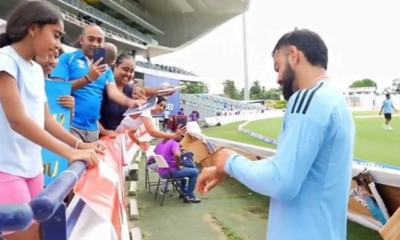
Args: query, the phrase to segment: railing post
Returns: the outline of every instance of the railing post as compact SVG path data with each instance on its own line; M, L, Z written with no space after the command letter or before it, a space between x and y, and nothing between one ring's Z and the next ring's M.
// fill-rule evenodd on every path
M66 218L66 207L65 203L62 203L57 209L50 219L41 223L43 236L43 240L67 240Z

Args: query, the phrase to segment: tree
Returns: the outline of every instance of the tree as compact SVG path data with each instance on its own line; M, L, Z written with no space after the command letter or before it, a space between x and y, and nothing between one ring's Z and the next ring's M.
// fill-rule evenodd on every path
M392 84L392 89L390 93L396 94L400 94L400 79L393 79Z
M206 84L202 82L186 82L180 85L186 86L187 87L181 90L182 93L191 94L201 94L208 93L209 91L207 84Z
M350 86L350 88L354 88L369 87L375 87L376 90L377 86L376 82L370 79L361 79L363 80L354 81Z
M262 99L275 100L280 100L280 98L281 90L272 88L273 89L269 89L268 91L264 93L264 98Z
M262 89L260 85L260 83L257 79L256 82L255 80L250 88L250 98L252 99L256 99L254 100L260 99L261 96L262 98Z
M223 89L224 96L231 99L236 99L236 100L240 99L240 94L236 87L235 82L232 80L225 80L223 83L224 88Z

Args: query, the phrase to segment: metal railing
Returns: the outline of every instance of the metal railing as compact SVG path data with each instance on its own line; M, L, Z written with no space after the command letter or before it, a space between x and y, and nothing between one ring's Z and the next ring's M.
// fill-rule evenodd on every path
M35 198L28 204L18 204L0 205L0 232L10 232L26 230L31 224L33 219L42 224L43 240L67 240L74 227L77 220L83 208L84 203L78 203L72 211L71 215L67 220L66 215L66 208L64 200L76 184L86 171L87 167L84 162L79 161L74 163L55 180L50 184Z
M62 14L64 19L79 26L83 28L92 23L80 19L75 15L64 10L56 6L55 6ZM114 36L121 38L124 40L138 44L143 45L144 50L145 49L146 43L133 37L129 37L129 36L117 33L107 29L101 27L104 32L105 32L107 38L108 37L117 40Z
M77 8L82 11L100 20L104 21L113 26L120 29L121 31L125 31L127 35L130 35L138 39L147 43L151 43L153 44L157 42L150 36L142 33L136 29L131 27L127 25L121 21L114 18L85 3L79 0L57 0L63 2Z

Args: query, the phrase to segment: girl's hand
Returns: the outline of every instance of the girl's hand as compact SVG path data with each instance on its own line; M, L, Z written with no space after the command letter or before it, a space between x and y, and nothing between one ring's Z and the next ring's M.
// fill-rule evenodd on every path
M74 110L75 102L75 101L74 97L70 96L63 96L58 99L58 103L62 106L71 110L72 111Z
M68 153L67 158L71 163L77 161L83 161L89 166L93 165L94 164L98 164L98 163L100 159L98 155L94 149L70 149L72 150Z
M149 148L149 144L146 142L139 142L138 145L143 151L147 151Z
M96 141L96 142L89 143L81 142L78 145L78 149L89 149L93 150L98 154L104 155L105 154L104 151L106 149L105 145L101 142L100 141Z

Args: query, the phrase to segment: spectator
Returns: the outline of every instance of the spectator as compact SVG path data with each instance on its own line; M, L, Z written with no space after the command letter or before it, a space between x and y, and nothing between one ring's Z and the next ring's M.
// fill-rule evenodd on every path
M163 129L167 129L167 125L170 117L170 111L167 109L166 109L163 114Z
M158 171L158 167L155 160L153 156L150 156L147 162L147 168L153 171ZM162 139L155 147L153 152L158 155L161 155L162 148L169 139ZM170 194L169 186L167 186L167 188L166 192L164 192L166 181L164 180L163 179L162 184L160 191L160 194L166 194L166 196L172 196L171 192ZM168 131L167 129L166 132L170 133L169 129Z
M100 134L104 136L109 136L113 137L116 135L115 130L119 125L124 117L123 114L128 108L120 105L113 101L108 97L107 92L104 92L103 99L101 107L100 120ZM127 54L120 54L117 58L113 67L115 82L118 90L123 93L126 97L132 98L133 94L133 87L128 84L134 77L135 63L133 57Z
M104 45L106 52L107 63L112 66L114 76L116 85L118 90L123 93L126 97L133 98L133 87L130 83L133 81L135 70L135 62L133 56L126 54L121 54L115 59L116 52L116 48L113 44L109 43L105 43ZM103 92L103 99L101 107L100 119L99 124L100 130L100 134L104 136L109 136L113 137L116 135L115 130L119 125L124 118L123 114L128 108L128 107L120 105L109 98L107 92ZM151 89L145 87L144 92L147 97L156 95L159 90L163 89L163 87L159 88Z
M185 115L184 110L183 108L180 108L180 111L178 113L179 116L184 116Z
M163 132L157 129L152 118L152 114L157 115L163 113L166 106L166 100L163 96L158 96L156 108L152 110L145 111L137 115L126 116L122 121L120 125L116 129L117 133L128 131L128 134L132 140L136 143L140 144L137 139L135 135L137 129L143 124L146 130L149 135L155 138L175 138L184 134L186 129L183 127L179 127L176 133L169 133Z
M51 73L54 69L58 63L59 56L63 53L61 48L53 53L52 53L46 58L45 58L39 56L35 56L34 60L41 66L44 72L45 78L50 81L49 77ZM66 96L61 96L59 100L59 104L64 107L70 109L71 113L72 116L74 112L75 102L75 101L74 97L68 95Z
M192 122L193 121L197 121L199 119L200 115L198 111L197 110L193 110L191 114L189 116Z
M42 191L44 184L43 167L41 153L43 147L70 161L84 160L90 165L100 161L96 152L100 152L96 143L84 143L69 133L51 116L48 106L45 91L43 69L32 60L36 55L44 58L56 51L61 44L60 39L64 31L64 27L61 13L47 2L41 1L25 1L10 14L5 33L0 34L0 131L3 135L0 139L0 194L0 204L13 204L28 203ZM14 233L3 233L7 239L20 240L39 240L38 228L35 222L25 231Z
M190 180L182 179L181 182L181 189L184 195L181 195L180 198L185 198L185 201L192 203L201 203L200 199L195 197L194 192L199 172L196 168L186 168L181 165L181 152L179 142L182 138L182 135L181 135L169 140L164 144L162 149L161 154L165 159L169 166L168 169L163 168L159 170L160 177L165 179L170 177L181 178L187 178Z
M59 63L51 75L52 79L66 81L71 81L73 91L72 95L76 101L75 115L71 125L71 133L86 142L91 142L96 141L99 137L99 126L98 121L100 118L100 109L104 91L106 91L108 97L117 103L129 107L134 107L142 104L145 100L134 100L125 96L116 87L113 73L111 69L107 67L107 64L99 65L100 60L92 64L94 51L96 48L103 47L105 36L101 28L97 26L90 25L85 28L79 40L80 49L74 52L61 54Z

